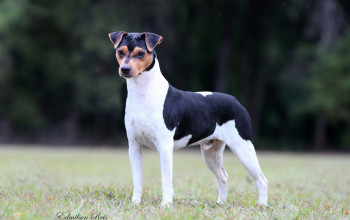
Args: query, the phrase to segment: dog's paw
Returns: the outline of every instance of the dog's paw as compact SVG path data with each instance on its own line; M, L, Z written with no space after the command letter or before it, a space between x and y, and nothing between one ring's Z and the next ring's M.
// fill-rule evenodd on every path
M267 201L259 201L258 204L258 206L263 206L263 207L267 206Z
M226 201L226 200L218 199L216 202L221 205L222 203L223 205Z
M172 204L172 201L167 200L163 200L161 204L161 207L165 208L169 208Z
M135 205L140 205L141 203L141 199L134 199L133 197L132 202L132 204Z

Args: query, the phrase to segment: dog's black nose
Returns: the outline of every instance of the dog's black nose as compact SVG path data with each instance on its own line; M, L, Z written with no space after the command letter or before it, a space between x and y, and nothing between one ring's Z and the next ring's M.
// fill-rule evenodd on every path
M131 69L132 68L128 65L123 65L121 68L121 72L126 75L128 75L130 73Z

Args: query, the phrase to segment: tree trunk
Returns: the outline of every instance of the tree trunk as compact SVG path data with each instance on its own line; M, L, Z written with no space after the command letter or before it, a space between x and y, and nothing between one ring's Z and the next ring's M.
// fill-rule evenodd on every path
M223 92L227 92L228 84L229 80L229 76L231 72L231 67L230 62L231 58L232 32L232 15L234 12L233 4L230 0L224 2L222 6L221 27L219 41L217 56L217 69L216 74L217 76L214 83L215 91Z
M193 27L195 20L196 17L198 13L198 6L196 1L188 0L190 1L185 1L187 10L187 21L183 32L182 33L180 32L178 36L177 34L176 41L181 43L181 52L180 52L176 55L182 57L175 57L175 60L179 60L179 64L177 69L176 76L175 80L177 88L184 90L190 89L189 88L189 82L188 78L189 72L188 74L189 60L188 55L190 52L189 50L190 46L190 42L191 44L189 37L192 33L193 31ZM177 42L173 46L178 47L178 46ZM174 48L175 51L177 48Z
M10 140L11 136L11 124L9 119L5 117L6 118L0 118L0 143L4 143Z
M220 40L220 42L218 50L217 62L216 62L218 66L217 67L216 75L217 75L215 82L215 91L222 92L227 92L228 85L228 81L231 70L230 69L230 54L231 46L230 39L225 38L227 39L224 39Z
M322 151L326 150L327 142L327 122L326 118L321 115L318 115L315 120L314 135L314 140L313 149L316 151Z
M341 7L339 3L335 0L316 0L316 6L313 12L310 17L309 27L308 32L320 37L318 44L318 50L316 55L316 59L319 59L320 56L327 51L334 41L339 35L341 30L345 23L344 15ZM320 114L316 116L314 127L314 138L313 149L317 151L325 150L327 143L327 119Z
M259 19L262 15L264 7L261 6L259 1L254 0L250 2L244 27L244 39L245 37L244 46L243 60L242 71L242 89L243 103L246 108L251 115L252 123L252 128L253 134L257 134L259 129L260 119L260 114L261 110L265 79L260 65L261 61L261 58L259 54L260 50L260 46L262 39L262 30L259 29Z
M68 144L72 144L76 142L77 141L78 133L78 118L77 114L73 113L70 113L66 118L63 123L64 135L64 139L65 139L64 143Z

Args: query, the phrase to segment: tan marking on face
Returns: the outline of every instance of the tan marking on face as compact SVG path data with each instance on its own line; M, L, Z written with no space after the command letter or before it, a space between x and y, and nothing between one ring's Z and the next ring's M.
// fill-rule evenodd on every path
M119 75L122 76L121 68L125 63L126 65L125 61L128 60L128 64L131 68L130 77L134 77L137 76L147 69L151 64L153 60L153 56L151 53L147 53L147 51L139 47L135 47L135 49L130 53L128 50L127 46L123 46L123 47L118 48L116 53L116 57L120 67L119 68ZM141 58L137 56L140 51L142 51L146 54ZM123 57L119 56L119 50L122 50L124 53Z
M132 56L138 56L136 55L140 52L144 52L146 55L147 51L139 47L135 47L135 48L132 53Z
M120 67L124 65L127 57L129 56L129 51L127 46L123 46L119 48L116 51L116 58L118 62ZM122 56L120 56L118 51L120 50L124 52L124 55ZM120 68L119 69L119 75L122 76Z
M138 76L140 74L151 65L153 60L153 56L151 53L147 53L147 51L139 47L135 47L134 51L133 49L131 60L130 58L129 64L131 67L131 73L132 77ZM138 58L137 55L140 51L143 51L145 53L143 57L142 58Z
M116 56L117 60L118 60L119 64L121 64L119 61L120 60L122 60L126 58L129 54L128 48L127 46L123 46L119 48L118 48L116 52ZM123 51L124 55L122 56L123 57L119 56L119 52L117 51Z

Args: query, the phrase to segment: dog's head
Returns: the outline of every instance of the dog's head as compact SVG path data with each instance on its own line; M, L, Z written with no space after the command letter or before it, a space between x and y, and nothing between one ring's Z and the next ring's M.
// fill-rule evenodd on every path
M126 78L130 78L135 77L141 74L142 72L150 70L153 66L155 61L155 57L154 48L163 41L163 37L156 34L146 32L144 33L127 33L123 31L109 33L109 37L113 44L116 51L116 57L119 64L119 76Z

